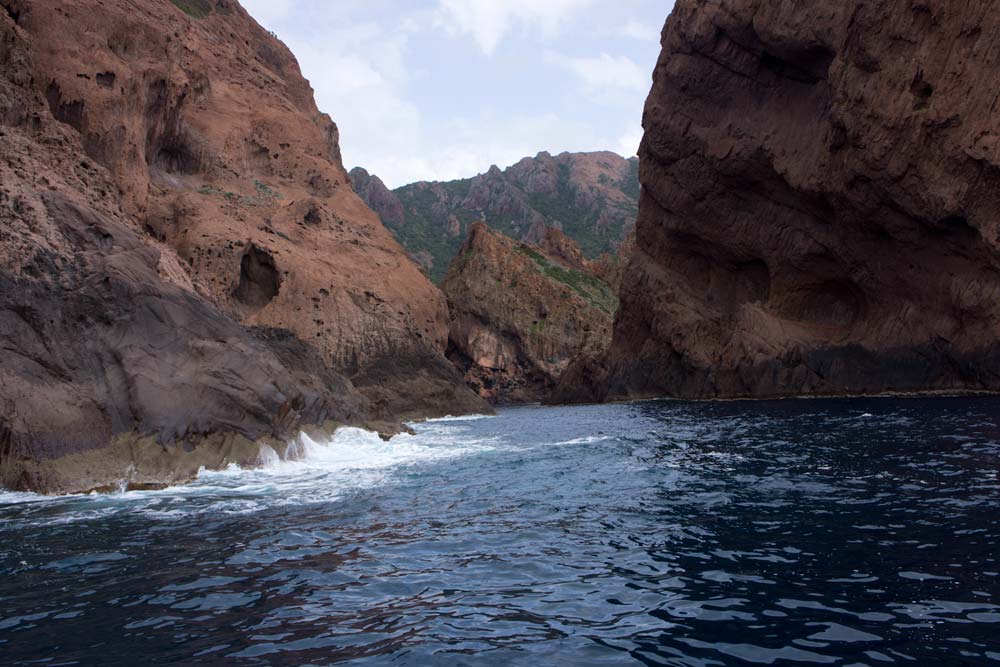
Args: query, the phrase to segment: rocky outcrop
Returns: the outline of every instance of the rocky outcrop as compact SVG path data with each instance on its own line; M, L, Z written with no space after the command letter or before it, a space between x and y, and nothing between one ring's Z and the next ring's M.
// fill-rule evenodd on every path
M559 398L585 400L642 396L742 397L1000 389L1000 259L997 242L1000 231L1000 116L996 112L1000 24L994 3L898 0L778 3L759 0L679 1L663 32L663 48L645 110L640 176L643 187L637 230L637 246L624 280L612 347L605 357L576 365L564 378Z
M361 167L355 167L350 171L349 175L353 188L360 198L374 211L378 214L382 222L391 229L396 229L405 223L405 212L401 203L398 198L383 182L379 177L371 174Z
M611 324L617 301L610 287L592 275L578 248L558 230L551 230L542 245L536 246L509 239L480 222L471 226L469 235L441 284L451 307L448 357L465 373L466 380L482 397L494 403L537 402L545 398L574 357L601 353L610 340Z
M618 247L634 227L639 191L637 175L638 162L635 158L628 160L609 152L551 154L543 152L532 158L525 158L502 172L496 165L476 177L448 182L418 182L389 192L362 168L351 171L355 189L405 247L425 268L427 275L437 282L441 280L473 223L480 221L512 238L535 244L540 243L548 229L560 229L581 248L585 258L595 258L604 253L618 254Z
M68 492L128 483L141 487L189 479L200 466L254 463L264 442L279 450L302 427L350 423L392 429L401 417L483 409L443 356L448 330L446 302L353 192L341 165L335 124L318 110L291 54L231 0L63 0L55 2L0 0L0 258L0 484L15 489ZM394 365L407 373L387 374Z

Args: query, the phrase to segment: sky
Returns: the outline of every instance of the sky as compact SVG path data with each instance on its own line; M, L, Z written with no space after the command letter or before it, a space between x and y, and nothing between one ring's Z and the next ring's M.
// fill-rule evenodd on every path
M635 154L640 140L642 110L659 50L659 32L673 4L673 0L443 0L241 0L249 12L290 47L315 90L318 106L338 123L345 167L362 166L394 188L417 180L450 180L482 173L494 164L503 167L544 150L554 154L564 151L611 150L628 157Z

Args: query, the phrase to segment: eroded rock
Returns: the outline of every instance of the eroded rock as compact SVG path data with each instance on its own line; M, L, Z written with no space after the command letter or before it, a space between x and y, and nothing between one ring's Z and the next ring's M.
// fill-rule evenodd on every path
M642 191L635 252L623 281L613 343L607 356L580 363L565 375L558 398L581 400L661 395L704 398L1000 389L1000 260L997 241L1000 230L1000 117L995 112L1000 19L992 2L903 1L774 3L762 0L678 1L663 33L663 48L644 113L645 134L640 153Z
M309 87L288 50L230 0L204 0L195 15L161 0L2 0L0 15L0 399L0 485L25 490L64 492L132 486L146 488L189 479L198 468L253 463L263 443L279 451L301 428L372 424L391 431L400 418L484 410L446 358L447 303L347 185L332 120L318 113ZM384 372L392 364L412 370L405 377ZM319 220L304 220L314 208Z
M555 230L544 246L535 246L511 239L490 229L484 222L472 225L467 239L441 284L451 307L448 357L464 372L466 380L481 396L494 403L534 402L544 399L574 357L602 352L610 340L611 322L618 302L609 286L593 276L576 245Z

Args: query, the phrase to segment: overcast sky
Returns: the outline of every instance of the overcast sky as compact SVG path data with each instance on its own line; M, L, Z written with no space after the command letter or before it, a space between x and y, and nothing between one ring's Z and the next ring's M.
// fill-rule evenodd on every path
M258 22L275 32L292 49L316 92L318 105L339 124L345 167L363 166L394 187L418 180L448 180L484 172L492 163L502 167L540 151L612 150L627 156L635 153L641 136L641 114L659 49L659 34L673 0L439 0L241 0Z

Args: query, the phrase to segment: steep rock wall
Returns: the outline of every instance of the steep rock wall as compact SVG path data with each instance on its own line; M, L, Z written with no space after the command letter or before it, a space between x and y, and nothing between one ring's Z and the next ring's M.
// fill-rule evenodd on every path
M772 2L761 0L679 0L663 32L663 47L644 114L645 135L640 152L641 197L636 249L624 279L612 346L606 357L582 361L566 374L558 397L567 401L645 396L738 397L1000 389L1000 256L1000 116L997 112L1000 16L989 1L912 0Z
M0 483L11 488L64 492L131 482L140 486L188 479L199 467L254 462L264 441L279 449L299 428L336 422L391 427L390 419L484 409L443 356L447 333L446 302L347 185L333 123L319 112L291 54L231 0L168 1L1 0L0 20L0 258Z
M508 238L480 222L472 225L465 243L452 263L442 285L450 306L449 358L464 372L467 383L492 404L533 402L545 399L574 357L602 352L610 341L612 316L617 304L611 288L593 275L578 247L558 230L549 230L541 244L531 245Z

